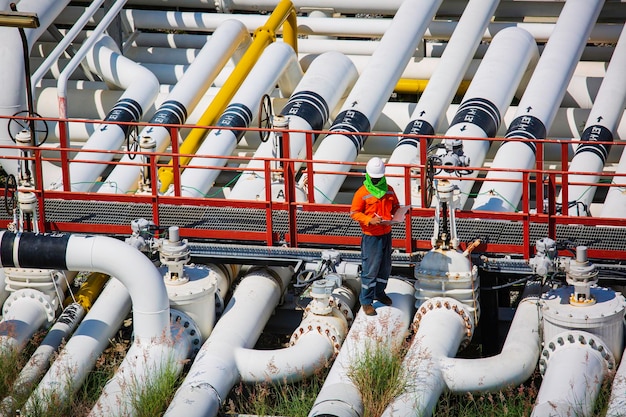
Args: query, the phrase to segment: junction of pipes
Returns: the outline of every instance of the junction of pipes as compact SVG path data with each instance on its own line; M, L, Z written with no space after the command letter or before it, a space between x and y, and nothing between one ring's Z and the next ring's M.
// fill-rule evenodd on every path
M388 404L383 416L430 416L443 393L493 393L525 384L536 372L542 377L532 416L591 416L602 386L610 385L606 416L620 416L626 406L626 365L623 365L626 263L626 34L626 4L621 0L292 0L91 0L1 0L0 162L4 204L0 204L1 355L24 349L38 333L45 335L0 404L0 416L32 415L41 398L69 399L76 394L119 329L131 322L133 340L116 373L106 384L88 416L137 416L134 385L150 386L167 368L182 380L163 416L217 416L236 384L294 383L312 376L326 363L328 372L308 416L362 417L364 409L362 394L349 377L351 367L372 345L393 346L409 340L402 366L413 383ZM365 163L373 156L384 158L387 180L408 212L392 229L393 271L386 288L393 305L374 304L378 315L367 316L360 309L361 229L349 216L351 197L364 180ZM263 334L280 333L288 342L270 349L258 347ZM479 346L480 356L462 354ZM15 392L28 399L21 405Z

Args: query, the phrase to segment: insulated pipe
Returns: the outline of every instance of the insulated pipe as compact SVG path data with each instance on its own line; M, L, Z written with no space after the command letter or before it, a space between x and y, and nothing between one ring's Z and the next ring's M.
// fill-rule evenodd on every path
M441 3L441 0L420 1L416 0L406 0L399 9L381 40L379 46L371 57L367 66L358 79L329 130L331 132L320 144L313 158L315 160L332 160L346 162L355 160L367 138L356 132L369 132L377 120L401 73L413 54L430 20ZM315 203L331 203L339 190L346 176L320 173L314 175L315 195ZM350 170L350 164L337 164L313 163L314 172L333 171L346 172ZM299 185L303 186L307 178L303 177Z
M279 113L289 118L289 128L295 130L322 130L327 122L331 111L335 108L339 101L353 86L357 78L357 72L349 59L337 52L328 52L319 56L310 66L291 97ZM273 138L259 145L247 167L256 171L244 171L239 179L226 198L232 199L254 199L264 195L265 181L261 171L264 167L264 159L279 157ZM306 133L289 132L290 157L294 159L302 158L306 143ZM301 164L297 163L294 168L296 173ZM312 139L316 139L315 134Z
M387 293L393 301L393 306L387 307L376 303L377 316L366 316L361 310L357 315L345 341L327 376L310 412L308 417L321 416L352 417L359 417L363 415L363 401L357 388L349 378L349 374L355 361L361 360L367 349L385 349L391 352L399 347L404 341L414 313L414 287L409 283L396 278L390 278L388 282Z
M569 175L569 183L579 182L590 183L597 183L599 179L611 148L611 144L599 144L593 142L611 142L620 117L623 112L626 99L626 78L624 74L626 70L626 29L623 30L607 69L606 73L581 137L581 144L576 148L576 152L568 168L569 172L587 172L598 173L594 175ZM586 185L568 185L568 201L563 203L561 195L559 199L563 205L563 212L568 206L568 214L572 216L589 215L589 210L597 187ZM583 208L583 212L580 211L580 204Z
M190 12L186 12L127 9L122 12L122 17L132 30L145 29L213 31L223 20L232 18L242 21L251 32L264 23L265 17L261 15L249 14L233 14ZM388 31L392 24L389 18L380 19L343 17L334 19L298 16L298 34L303 35L323 35L343 37L358 37L375 38L382 37ZM488 40L501 30L513 26L522 28L531 33L537 42L545 42L550 38L556 25L549 23L508 22L491 22L484 33L483 38ZM589 43L615 43L620 35L623 24L598 24L593 28L589 39ZM423 35L424 39L449 39L456 28L457 22L451 21L429 21Z
M335 307L327 306L329 311L315 312L315 299L311 301L305 310L305 314L301 323L291 336L290 347L286 348L270 350L236 349L235 358L242 381L246 383L264 383L269 382L281 384L295 382L313 375L324 367L330 362L338 351L348 332L350 313L354 307L357 295L351 290L346 287L339 287L333 291L333 299Z
M622 147L624 148L618 165L615 171L615 174L621 174L613 177L612 184L605 199L601 213L601 217L618 218L626 218L626 147Z
M285 23L285 30L284 37L297 53L296 26L296 20L295 11L292 4L289 0L281 0L267 20L263 25L258 27L254 34L254 40L223 86L198 121L198 125L212 125L223 112L227 105L251 70L265 48L274 41L277 29ZM197 150L207 134L206 129L195 128L191 131L179 149L180 154L193 154ZM161 192L165 192L173 180L173 171L171 167L159 169L159 179L161 183ZM181 165L186 165L190 158L181 156L180 161Z
M55 19L58 14L69 4L69 0L21 0L19 4L19 11L36 13L40 23L40 27L32 29L23 29L26 41L24 46L18 29L11 27L0 27L0 36L2 40L0 51L4 64L0 66L0 78L3 82L4 87L0 96L0 116L12 116L17 113L28 110L28 106L26 94L25 57L25 52L29 52L35 42ZM10 119L0 119L0 146L15 146L14 142L7 133L11 130L10 135L14 136L22 129L17 123L9 123ZM11 160L2 164L2 168L10 175L18 176L18 165ZM5 148L0 151L1 155L5 155L12 158L18 156L18 150ZM0 10L9 10L10 1L4 0L0 2ZM53 169L52 164L45 164L46 171Z
M619 366L614 376L611 388L611 394L606 409L605 417L618 417L622 416L626 405L626 352L624 352L621 357L622 358Z
M194 109L231 56L239 49L247 48L251 42L248 33L240 22L233 20L228 20L220 25L189 67L182 79L176 85L151 118L149 123L164 124L183 124L187 119L190 111ZM125 193L136 189L142 166L122 165L117 165L107 177L105 182L98 191L102 193ZM142 138L148 136L156 141L155 152L160 153L165 151L170 142L170 132L168 128L156 126L146 126L138 136ZM132 163L131 156L127 154L122 157L121 163Z
M54 360L53 356L64 341L69 340L70 336L74 331L85 315L85 309L79 303L73 303L67 306L50 329L43 340L37 348L14 382L11 396L5 397L0 406L0 415L7 410L15 411L14 408L16 403L15 396L24 396L30 393L36 384L41 378Z
M1 233L0 254L13 254L11 259L0 258L3 266L54 268L68 270L101 272L115 277L125 286L133 304L133 325L136 349L140 351L138 356L156 351L171 352L172 337L170 333L169 300L161 274L148 258L138 250L116 239L100 236L18 234ZM93 352L101 352L108 343L107 333L117 331L128 305L124 290L115 287L107 292L111 282L106 288L65 348L29 399L27 408L35 406L38 398L48 398L53 395L66 399L72 389L77 390L97 357ZM131 374L141 375L143 361L133 363ZM119 300L110 300L105 296L114 293ZM41 256L41 247L46 247L47 256ZM92 314L99 318L97 322L91 321ZM107 301L104 312L99 308ZM111 255L115 255L116 262L111 262ZM161 356L155 356L154 361L160 360ZM114 326L107 326L112 320ZM95 349L86 349L91 345ZM77 353L75 349L86 353ZM122 365L128 361L128 355Z
M177 417L183 415L187 417L203 416L216 416L222 403L240 377L236 364L236 351L241 348L250 348L254 346L264 327L277 305L293 274L293 267L272 267L271 268L252 270L237 287L223 315L214 327L213 331L200 350L186 376L165 413L165 416Z
M33 406L41 402L41 398L58 398L62 401L70 398L72 394L78 391L88 374L94 366L98 358L115 336L131 308L131 299L125 286L117 279L112 277L92 307L62 350L27 401Z
M464 11L441 59L439 66L430 79L411 116L412 120L404 129L405 134L418 134L433 135L437 130L445 111L451 102L476 50L489 21L500 0L474 0L469 2ZM419 164L419 141L412 138L400 138L387 164L403 164L412 165ZM404 168L387 166L388 184L393 187L400 202L405 203Z
M508 128L505 138L540 139L546 138L546 134L553 121L570 79L573 73L574 66L580 56L603 4L603 0L567 0L557 22L555 29L544 49L518 107L518 115ZM519 181L522 177L520 170L528 170L534 167L536 146L533 142L523 142L505 141L498 150L491 167L508 171L489 171L471 210L482 210L506 212L515 211L522 195L522 184L518 182L489 181L492 179L508 179Z
M508 28L498 33L493 40L445 135L456 138L469 137L475 138L486 137L495 137L501 123L502 116L508 107L523 76L533 69L538 58L537 46L528 32L517 28ZM470 166L482 167L491 143L490 141L466 140L463 144L463 152L468 159ZM475 170L471 173L463 176L463 181L452 181L460 190L459 207L463 207L475 182L468 180L477 176L479 172ZM416 200L413 204L420 203Z
M477 392L494 392L510 386L517 386L525 382L535 370L541 349L540 330L540 315L537 296L523 298L518 305L501 352L495 356L477 359L468 359L449 357L441 358L439 364L443 378L448 389L454 393Z
M542 382L537 396L531 417L556 416L591 416L596 398L601 390L603 382L608 375L614 364L613 358L608 347L595 335L582 331L571 330L560 333L547 342L542 354L545 369Z
M446 385L442 376L443 369L439 362L441 358L447 358L455 356L463 341L467 342L470 337L474 326L473 317L465 305L452 298L442 297L435 297L427 300L420 307L414 321L415 325L419 326L403 362L402 368L404 377L411 378L415 382L409 382L404 392L393 400L383 412L382 416L404 416L409 417L416 416L429 417ZM469 322L471 330L467 330Z
M89 191L103 171L107 168L106 164L96 162L108 162L116 155L106 151L117 150L129 133L130 125L110 125L105 123L110 121L121 122L129 122L138 121L143 113L145 108L151 105L156 97L159 87L158 81L150 71L131 61L115 51L116 46L112 38L104 35L94 46L87 58L89 66L106 80L125 89L124 93L116 104L109 112L100 128L93 134L75 157L76 160L93 162L78 162L70 164L70 170L71 190L81 192ZM61 178L50 184L50 189L59 189L63 187L63 179ZM102 150L106 152L82 152L85 150Z
M216 123L216 127L237 128L247 128L257 115L263 95L271 93L281 75L290 67L299 67L294 51L290 46L284 43L273 43L266 48L246 79L245 79L227 107ZM192 197L205 197L221 171L215 167L220 167L228 163L226 159L215 157L208 158L203 156L230 156L234 150L239 140L244 134L244 130L213 129L196 152L199 157L192 158L187 169L181 174L181 195ZM173 194L173 186L168 193Z

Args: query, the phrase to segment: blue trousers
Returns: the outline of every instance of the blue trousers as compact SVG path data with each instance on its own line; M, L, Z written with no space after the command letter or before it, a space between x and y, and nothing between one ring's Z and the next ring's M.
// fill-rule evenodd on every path
M390 233L379 236L362 235L361 246L362 265L361 278L361 290L359 300L361 305L372 304L377 295L384 294L391 271L392 238Z

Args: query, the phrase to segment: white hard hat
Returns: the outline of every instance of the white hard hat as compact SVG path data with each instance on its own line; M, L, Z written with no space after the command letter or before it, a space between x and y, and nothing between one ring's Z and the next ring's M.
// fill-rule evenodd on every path
M377 157L372 157L368 162L366 166L366 171L368 175L372 178L382 178L385 173L385 165L381 158Z

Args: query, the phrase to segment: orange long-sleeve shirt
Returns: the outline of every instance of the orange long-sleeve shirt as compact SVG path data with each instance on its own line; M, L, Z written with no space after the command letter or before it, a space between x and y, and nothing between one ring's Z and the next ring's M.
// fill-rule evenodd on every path
M375 236L386 234L391 232L391 225L385 224L370 225L370 220L377 215L384 220L390 220L399 206L399 202L393 189L390 185L386 194L379 199L370 194L363 184L355 193L352 201L350 214L353 219L358 221L364 234Z

